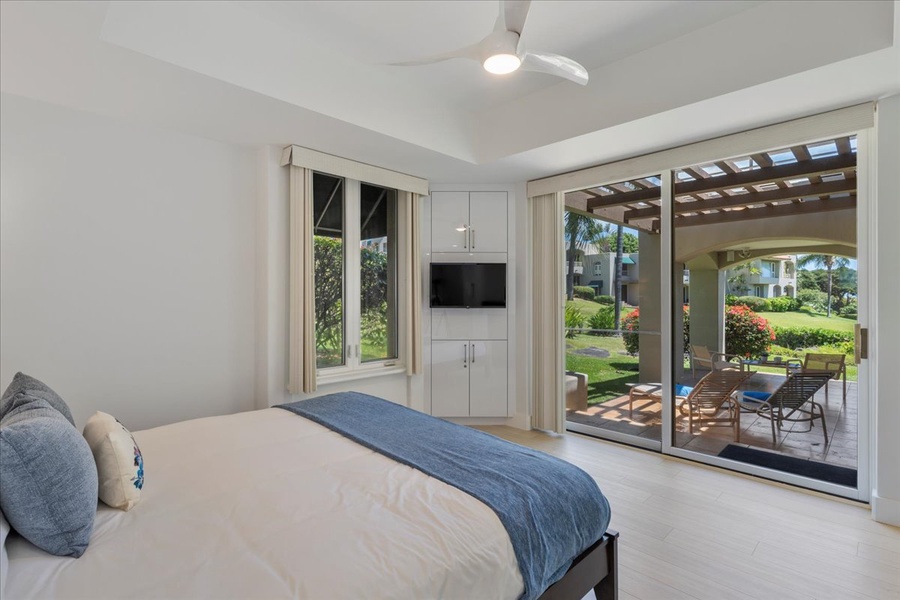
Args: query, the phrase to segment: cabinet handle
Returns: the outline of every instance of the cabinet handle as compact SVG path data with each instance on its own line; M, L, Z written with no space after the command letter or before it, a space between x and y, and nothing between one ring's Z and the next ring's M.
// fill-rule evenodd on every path
M474 344L475 343L471 344L471 363L474 364L475 362L475 349Z
M471 243L471 247L474 251L475 247L475 229L472 227L470 227Z
M463 223L464 243L464 248L468 249L468 233L469 229L467 224Z
M464 343L464 368L467 368L468 354L468 344Z

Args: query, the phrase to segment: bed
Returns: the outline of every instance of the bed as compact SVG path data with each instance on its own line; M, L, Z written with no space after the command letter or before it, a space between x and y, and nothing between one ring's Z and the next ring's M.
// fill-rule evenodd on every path
M277 408L194 420L133 433L145 460L147 482L139 505L127 513L99 504L88 550L78 559L49 555L16 535L7 540L9 564L3 599L28 598L508 598L530 597L579 599L593 589L598 599L616 598L616 533L607 530L610 513L596 515L598 532L570 556L549 586L536 589L529 573L520 565L521 549L513 545L508 518L469 493L407 464L420 459L423 446L406 459L383 449L376 451L360 433L339 432L324 419ZM540 453L373 398L375 411L362 420L378 428L391 421L394 436L402 445L425 426L460 428L452 433L470 432L534 456ZM546 508L536 507L533 514L523 511L518 521L531 522ZM454 454L453 465L466 464L453 450L433 454ZM501 481L501 494L519 494ZM564 502L581 506L585 499L573 496ZM580 526L572 526L572 536L583 533Z

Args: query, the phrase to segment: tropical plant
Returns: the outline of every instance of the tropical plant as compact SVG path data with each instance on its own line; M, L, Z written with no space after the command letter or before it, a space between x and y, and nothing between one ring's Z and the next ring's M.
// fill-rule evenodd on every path
M730 289L738 295L743 295L748 293L750 288L747 280L749 276L761 274L761 270L750 263L745 263L730 270L732 274L727 278Z
M611 305L603 305L588 320L588 327L592 330L590 335L605 336L613 335L610 330L616 330L616 322L614 318L614 307ZM605 330L603 331L595 331L597 330Z
M831 301L833 293L834 275L834 267L841 268L849 266L849 260L845 257L823 254L808 254L799 257L797 264L801 269L809 266L824 267L826 271L827 279L827 286L826 295L827 299L826 306L826 313L829 318L831 315Z
M725 353L746 357L757 356L768 350L769 346L775 339L775 332L766 319L758 315L746 306L736 305L728 308L725 315Z
M566 211L564 219L564 239L567 244L567 256L566 295L568 300L574 299L574 270L576 255L578 250L584 251L588 246L598 244L608 233L608 225L601 221L583 214Z
M570 302L565 305L564 317L566 332L566 337L571 338L575 337L580 332L576 331L585 327L586 318L577 305Z

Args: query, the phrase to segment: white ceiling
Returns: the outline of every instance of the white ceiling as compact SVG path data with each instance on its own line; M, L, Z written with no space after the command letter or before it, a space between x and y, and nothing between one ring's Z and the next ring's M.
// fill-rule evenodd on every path
M518 72L500 79L489 75L475 62L460 60L413 68L388 67L383 63L412 59L473 43L490 31L498 9L497 2L4 2L0 3L0 91L95 113L157 125L228 142L252 145L293 143L445 182L513 182L531 179L878 98L900 92L900 48L896 34L900 2L711 2L534 2L522 37L527 48L568 55L588 67L592 81L585 87L539 73Z

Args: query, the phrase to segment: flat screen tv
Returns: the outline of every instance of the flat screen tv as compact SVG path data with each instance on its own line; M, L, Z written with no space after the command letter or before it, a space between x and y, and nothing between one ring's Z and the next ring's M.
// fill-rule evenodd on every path
M431 263L431 273L430 306L434 308L506 308L506 263Z

